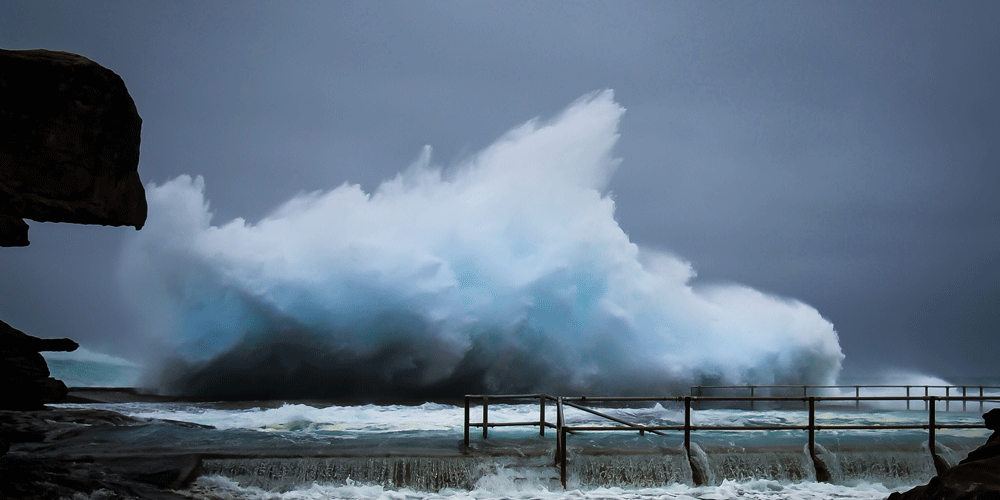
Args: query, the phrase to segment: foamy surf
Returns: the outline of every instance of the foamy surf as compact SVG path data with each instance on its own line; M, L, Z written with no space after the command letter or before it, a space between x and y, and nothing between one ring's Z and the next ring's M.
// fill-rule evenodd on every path
M403 488L399 489L350 481L340 485L316 483L287 491L275 492L253 487L243 487L234 481L221 476L210 476L199 478L186 493L197 499L212 500L315 500L338 499L377 500L609 500L730 500L740 499L763 500L827 500L831 499L856 500L884 499L892 492L907 488L888 488L879 483L861 483L850 486L811 482L790 483L767 480L740 482L726 481L717 486L697 487L679 484L656 488L630 488L611 487L551 489L530 478L502 472L479 480L472 490L447 489L431 492Z
M281 432L337 431L372 434L402 432L452 433L458 439L463 433L464 407L428 402L420 405L314 405L295 403L283 403L274 407L253 406L252 402L241 408L227 408L228 403L141 403L52 405L67 408L85 407L106 409L139 418L181 421L223 429L238 429ZM692 412L692 424L701 427L730 426L805 425L808 421L808 412L801 410L761 410L709 409ZM858 411L843 409L817 409L816 420L819 425L898 425L927 423L925 412L873 409ZM600 408L604 414L643 425L666 426L684 425L683 407L667 407L657 403L648 407ZM536 405L493 404L489 408L489 419L493 423L538 421L540 408ZM906 430L827 430L820 435L839 438L860 437L926 436L926 431ZM618 426L612 422L567 406L564 416L567 426ZM803 431L702 431L708 434L744 439L775 438L784 435L799 437ZM982 424L979 412L942 411L937 414L938 424ZM538 435L537 427L494 428L489 434L497 439ZM984 429L952 429L949 434L978 439L988 435ZM472 407L473 422L481 420L481 407ZM548 421L555 421L554 408L547 409Z

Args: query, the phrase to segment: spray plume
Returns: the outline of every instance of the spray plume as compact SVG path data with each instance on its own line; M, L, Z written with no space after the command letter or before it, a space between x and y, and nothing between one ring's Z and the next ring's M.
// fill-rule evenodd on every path
M532 120L510 131L487 148L447 172L432 165L430 147L406 170L368 194L356 185L297 195L254 224L241 219L214 226L201 177L182 176L148 189L149 215L146 228L127 241L120 275L148 334L170 353L159 365L161 388L168 392L216 398L357 397L430 398L482 392L663 393L695 382L829 384L835 381L843 357L834 327L812 307L741 286L691 287L695 274L690 264L671 255L645 250L632 243L614 218L614 201L603 191L620 162L612 155L623 110L605 90L580 99L551 121Z

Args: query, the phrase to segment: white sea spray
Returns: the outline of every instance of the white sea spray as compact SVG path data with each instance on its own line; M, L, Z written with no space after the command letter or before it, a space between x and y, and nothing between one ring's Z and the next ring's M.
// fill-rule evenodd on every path
M164 387L173 392L232 398L254 395L267 398L377 394L423 398L472 392L568 391L652 393L705 380L726 383L834 383L843 357L833 325L809 305L737 285L693 288L694 268L681 258L636 246L614 218L615 204L606 184L620 162L613 154L623 109L608 90L583 97L551 121L531 120L447 171L433 164L429 147L412 166L369 193L352 184L297 195L259 221L214 222L201 177L182 176L148 188L149 216L145 229L131 236L123 253L121 277L153 349L149 356L165 358Z

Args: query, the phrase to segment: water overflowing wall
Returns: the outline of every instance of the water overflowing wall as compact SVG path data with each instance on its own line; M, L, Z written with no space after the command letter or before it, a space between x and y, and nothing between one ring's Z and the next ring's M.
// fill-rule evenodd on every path
M426 491L435 491L445 488L471 489L484 474L495 470L498 464L492 464L472 458L448 457L339 457L335 458L242 458L205 460L202 467L204 475L221 475L237 481L244 487L256 487L267 490L286 490L315 482L341 484L349 481L397 488L404 487Z
M445 488L472 489L492 480L526 484L553 489L560 488L558 471L551 456L511 457L481 456L444 456L436 457L247 458L209 459L203 463L203 475L221 475L237 481L241 486L283 491L315 483L344 484L350 482L427 491L438 491ZM568 468L570 487L659 487L677 483L693 485L692 466L681 449L653 453L631 454L602 454L570 453ZM924 483L935 475L934 464L927 449L863 450L843 450L832 452L819 446L818 455L831 474L831 482L837 484L881 483L889 487ZM696 466L702 469L708 484L717 485L727 480L742 482L764 479L788 482L816 481L816 471L806 450L711 450L706 453L697 448ZM964 456L964 452L949 451L945 458L952 465Z
M904 484L913 484L925 482L936 474L934 463L928 450L912 451L872 452L866 451L838 452L834 462L831 467L835 482L843 484L852 484L861 481L870 481L874 479L889 486Z
M708 477L710 484L716 484L725 479L734 480L742 482L757 479L771 479L792 481L815 480L815 471L811 459L806 453L784 452L732 452L728 453L715 453L708 455L709 472Z
M673 483L691 483L692 473L685 456L681 454L665 454L661 455L573 455L570 467L571 474L579 484L598 486L618 486L651 487L667 485Z

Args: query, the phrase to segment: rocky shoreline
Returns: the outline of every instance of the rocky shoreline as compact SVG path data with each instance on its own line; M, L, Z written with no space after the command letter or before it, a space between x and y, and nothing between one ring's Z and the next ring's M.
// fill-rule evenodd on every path
M0 423L3 437L9 444L9 452L0 457L0 474L4 479L0 484L0 499L50 499L77 498L80 493L91 498L134 498L160 500L190 498L174 491L184 487L199 475L200 459L197 455L180 455L148 457L105 455L76 456L37 452L19 449L30 443L46 443L58 448L59 442L77 436L88 426L123 426L140 424L144 422L110 411L94 409L45 409L24 411L0 410Z
M142 227L148 214L144 188L138 174L141 119L122 79L116 73L80 55L50 50L0 50L0 150L0 247L28 247L28 226L25 220ZM94 410L50 410L44 404L65 401L68 391L66 384L52 377L40 351L74 351L79 345L71 339L45 339L29 336L0 320L0 498L78 498L81 492L106 491L101 498L182 498L159 487L175 485L177 464L155 464L133 458L119 463L43 455L18 451L26 443L49 441L57 442L89 425L130 425L130 419L117 413ZM189 460L182 470L190 475Z

